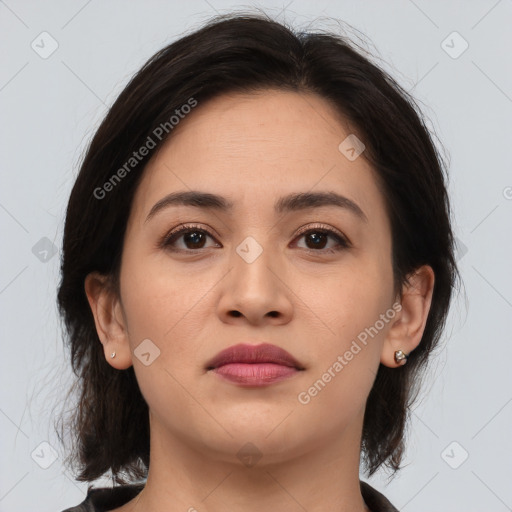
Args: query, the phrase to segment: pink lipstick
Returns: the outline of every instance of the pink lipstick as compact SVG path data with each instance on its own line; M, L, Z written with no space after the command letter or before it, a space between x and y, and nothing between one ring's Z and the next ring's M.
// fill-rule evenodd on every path
M222 351L207 363L207 370L211 371L223 378L242 386L265 386L289 378L304 369L296 359L287 352L279 347L269 344L252 345L244 344L238 344Z

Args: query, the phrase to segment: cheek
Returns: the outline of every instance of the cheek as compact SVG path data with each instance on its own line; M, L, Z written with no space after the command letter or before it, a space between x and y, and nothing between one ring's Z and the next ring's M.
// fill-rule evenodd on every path
M134 370L140 390L149 407L157 416L163 414L170 418L181 416L186 408L191 406L190 396L184 390L183 385L191 375L197 373L198 327L202 325L198 318L194 306L205 292L200 282L189 275L171 275L148 259L144 265L132 265L136 258L131 261L127 259L121 273L122 294ZM150 365L136 355L143 340L150 340L157 348L150 346ZM156 355L153 360L153 350Z
M144 264L137 264L134 257L131 261L127 259L121 273L123 305L127 317L131 344L136 343L140 339L148 338L153 339L161 345L165 345L165 340L188 324L187 318L200 298L205 295L208 288L207 284L202 280L193 278L189 273L181 272L167 268L157 259L145 258L141 257L138 261L144 261Z
M354 257L354 264L332 273L313 284L309 281L304 282L299 293L301 297L307 297L307 303L323 322L323 329L330 343L337 349L341 349L361 332L370 327L392 306L392 296L393 286L391 269L376 260L372 261L357 261Z
M339 282L330 286L327 293L309 294L314 300L310 307L318 313L327 327L322 330L322 336L310 334L317 339L308 348L309 360L314 361L297 401L311 419L316 417L315 423L323 425L327 422L342 424L359 413L364 406L378 370L383 341L390 327L394 311L390 302L391 280L388 275L377 279L378 271L370 271L367 265L364 273L351 272L341 283L342 276L338 275Z
M299 403L303 405L309 413L317 415L327 421L325 415L329 410L334 422L343 422L357 413L364 406L378 370L383 343L395 313L392 307L392 289L393 283L390 265L376 258L363 262L361 257L350 269L339 272L323 280L323 291L316 288L304 292L312 300L308 303L323 321L322 335L310 334L317 339L308 348L309 360L315 362L310 369L310 374L299 398Z

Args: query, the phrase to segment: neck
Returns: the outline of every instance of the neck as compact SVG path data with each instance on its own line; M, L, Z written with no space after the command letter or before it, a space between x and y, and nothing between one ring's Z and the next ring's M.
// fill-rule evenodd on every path
M361 416L358 421L348 427L334 439L323 439L297 453L278 453L265 438L259 441L261 458L251 457L251 450L245 442L233 443L232 455L241 452L242 456L227 455L224 446L221 451L191 444L187 439L173 435L151 416L151 427L150 466L146 485L143 491L123 510L163 512L185 511L192 512L219 512L228 509L237 509L246 512L258 512L262 510L299 511L318 512L328 510L343 512L368 512L360 491L359 472Z

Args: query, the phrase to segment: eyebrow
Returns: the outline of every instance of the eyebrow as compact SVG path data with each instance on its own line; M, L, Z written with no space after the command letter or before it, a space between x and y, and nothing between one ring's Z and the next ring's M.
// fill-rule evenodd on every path
M314 208L329 206L333 206L345 209L353 214L364 222L369 222L363 211L355 202L348 198L331 191L327 192L314 192L294 193L281 197L275 202L274 209L276 213L299 211ZM234 207L234 203L222 196L210 193L197 191L182 191L168 194L157 202L151 209L146 218L145 223L155 216L158 212L170 207L179 205L190 206L205 209L210 209L221 212L227 212L232 211Z

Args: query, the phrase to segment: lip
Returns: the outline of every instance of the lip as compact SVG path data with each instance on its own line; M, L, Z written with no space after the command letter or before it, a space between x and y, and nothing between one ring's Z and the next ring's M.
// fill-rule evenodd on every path
M250 345L246 344L238 344L223 350L207 363L206 369L225 379L243 386L262 386L271 384L291 377L305 369L293 356L283 349L275 345L269 344Z

